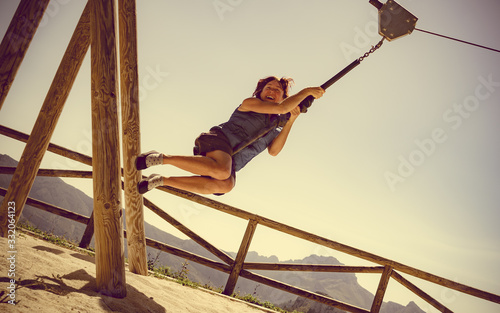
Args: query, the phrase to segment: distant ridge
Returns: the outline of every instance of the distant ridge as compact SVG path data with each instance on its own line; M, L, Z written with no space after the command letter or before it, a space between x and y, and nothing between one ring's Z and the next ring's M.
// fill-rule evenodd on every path
M352 273L334 273L255 271L271 278L315 292L320 293L357 306L369 309L373 300L373 294L362 287L357 281L356 275ZM83 192L56 177L37 177L31 190L30 197L49 203L86 216L90 216L93 208L93 200ZM242 294L256 294L259 299L273 303L291 310L297 310L306 313L335 313L343 311L244 279L240 277L235 292ZM86 226L32 207L26 206L23 210L21 221L27 221L43 231L47 231L74 241L79 242ZM193 241L180 239L145 222L145 236L206 257L216 260L214 256ZM224 286L228 278L227 274L189 262L189 278L194 281L218 287ZM393 302L383 303L381 313L425 313L413 301L404 306ZM301 260L287 260L282 263L324 264L335 265L344 265L335 258L315 255L311 255ZM164 253L160 253L157 266L166 265L178 272L182 267L183 259ZM276 256L262 256L251 250L247 255L246 262L280 262ZM18 162L5 154L0 154L0 166L7 166L16 167ZM8 188L12 175L0 174L0 187ZM148 247L149 258L154 259L157 255L157 250ZM237 253L231 252L226 252L234 257Z

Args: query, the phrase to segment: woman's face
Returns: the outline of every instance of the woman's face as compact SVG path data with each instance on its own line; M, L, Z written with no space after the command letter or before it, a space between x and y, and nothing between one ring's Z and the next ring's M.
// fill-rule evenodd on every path
M261 100L270 102L279 103L283 101L284 92L281 85L278 81L274 80L271 81L265 85L260 95Z

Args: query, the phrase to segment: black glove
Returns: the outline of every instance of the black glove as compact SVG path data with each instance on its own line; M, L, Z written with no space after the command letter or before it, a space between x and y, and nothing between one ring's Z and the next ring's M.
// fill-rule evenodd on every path
M308 109L312 104L315 99L313 96L309 96L305 98L299 105L301 112L302 113L306 113Z

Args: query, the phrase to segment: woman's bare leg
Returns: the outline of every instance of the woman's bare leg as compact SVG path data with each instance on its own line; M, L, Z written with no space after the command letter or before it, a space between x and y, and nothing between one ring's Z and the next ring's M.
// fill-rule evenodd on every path
M160 160L163 159L163 164L169 164L181 169L201 176L177 177L163 177L157 174L154 174L138 183L138 188L140 193L144 193L160 185L164 185L184 190L202 194L225 193L229 192L234 186L235 182L232 173L232 157L227 153L219 150L209 152L204 156L172 156L162 154Z
M218 180L226 180L231 175L232 163L232 157L225 152L218 150L209 152L204 156L183 156L163 155L163 164L169 164L181 169L197 175L209 176Z
M234 181L233 177L229 177L228 179L224 180L219 180L204 176L192 176L190 177L163 177L163 185L169 186L183 190L201 194L228 193L234 186Z

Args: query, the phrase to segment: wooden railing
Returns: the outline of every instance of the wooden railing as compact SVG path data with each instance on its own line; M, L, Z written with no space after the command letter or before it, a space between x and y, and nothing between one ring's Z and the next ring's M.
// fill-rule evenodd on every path
M450 280L362 250L319 236L237 208L196 194L165 186L157 188L168 193L203 205L248 221L247 228L235 259L230 256L210 243L178 221L149 200L144 197L144 205L153 212L213 254L220 262L150 239L146 238L147 245L154 248L203 265L222 272L230 274L223 293L230 296L235 288L238 278L242 277L300 296L334 307L350 312L359 313L378 313L382 304L388 282L392 278L441 312L452 312L452 311L402 276L400 272L458 291L489 301L500 304L500 296L465 285ZM262 225L280 232L381 265L379 266L366 267L362 266L344 266L305 264L262 263L245 263L244 261L254 234L258 225ZM334 299L251 272L249 270L299 271L353 273L381 273L381 278L370 310L351 305ZM27 204L49 212L88 225L79 246L88 247L93 233L93 217L86 217L28 197ZM50 143L48 150L57 154L88 165L92 164L91 158L84 155ZM44 176L92 178L91 171L75 171L40 169L37 175ZM0 134L22 141L26 142L30 136L0 125ZM12 174L16 168L8 167L0 167L0 174ZM0 195L5 196L6 189L0 188Z

